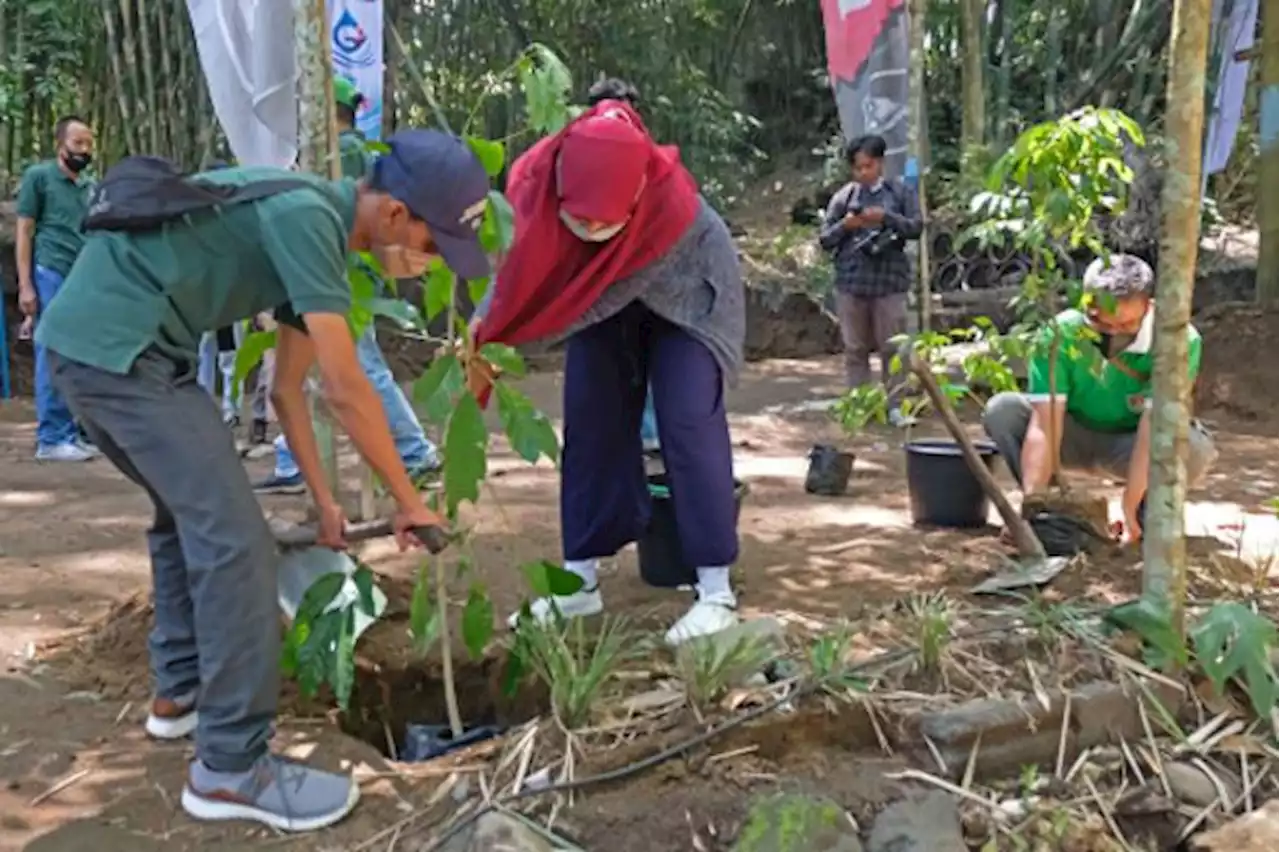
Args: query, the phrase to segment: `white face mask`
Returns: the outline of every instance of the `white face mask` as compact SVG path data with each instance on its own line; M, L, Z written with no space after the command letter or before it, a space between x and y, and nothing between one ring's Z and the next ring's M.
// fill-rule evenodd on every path
M375 247L372 252L387 276L394 279L420 278L426 271L434 255L410 249L398 244L390 244Z
M579 220L575 218L562 209L559 213L562 222L574 236L585 242L603 243L611 239L623 230L626 225L626 221L605 228L592 230Z

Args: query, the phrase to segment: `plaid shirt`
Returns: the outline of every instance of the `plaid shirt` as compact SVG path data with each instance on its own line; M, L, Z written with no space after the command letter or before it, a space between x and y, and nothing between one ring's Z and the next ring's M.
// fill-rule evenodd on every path
M911 268L908 256L899 248L891 248L876 256L869 255L862 248L863 242L877 229L873 228L844 229L842 220L855 207L883 209L885 214L882 227L893 230L908 240L918 239L923 231L917 196L900 182L881 180L871 187L849 182L831 198L820 232L819 241L822 248L832 254L835 270L835 288L857 296L876 297L908 292L911 282Z

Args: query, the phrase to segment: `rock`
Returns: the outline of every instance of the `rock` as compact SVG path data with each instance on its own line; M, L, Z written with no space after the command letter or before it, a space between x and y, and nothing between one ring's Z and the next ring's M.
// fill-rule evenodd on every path
M842 351L838 321L807 293L763 285L747 286L745 357L749 360L772 358L805 358L835 353Z
M1271 799L1262 808L1240 817L1218 828L1192 838L1190 845L1191 852L1274 852L1280 844L1280 800Z
M494 811L484 814L468 829L455 836L442 848L442 852L495 852L499 850L506 852L558 852L565 847L558 845L517 817L501 812Z
M876 816L867 839L866 852L967 852L960 816L953 797L936 790L916 792L891 804Z
M863 852L855 823L840 806L828 799L795 794L781 794L758 800L751 808L746 820L732 848L734 852Z
M1205 771L1193 764L1180 761L1169 761L1162 766L1171 792L1178 799L1201 809L1219 801L1218 787ZM1239 796L1239 785L1236 779L1220 772L1217 779L1224 787L1228 801L1232 801Z

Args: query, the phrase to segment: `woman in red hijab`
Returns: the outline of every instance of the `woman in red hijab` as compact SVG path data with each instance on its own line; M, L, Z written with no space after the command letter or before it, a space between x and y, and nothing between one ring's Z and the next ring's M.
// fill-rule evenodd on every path
M534 618L547 618L555 607L565 617L592 615L604 608L597 580L598 560L637 540L648 524L650 505L639 434L648 383L652 386L663 457L684 560L697 567L697 600L666 635L671 644L722 630L738 622L729 571L738 554L732 457L724 399L725 385L737 383L745 332L745 302L736 249L723 221L700 195L675 148L655 145L634 108L620 101L603 101L556 135L540 142L514 164L507 191L516 211L516 238L496 281L490 308L476 329L476 345L497 341L511 345L566 338L561 514L565 567L583 578L585 587L573 595L535 601L531 611Z

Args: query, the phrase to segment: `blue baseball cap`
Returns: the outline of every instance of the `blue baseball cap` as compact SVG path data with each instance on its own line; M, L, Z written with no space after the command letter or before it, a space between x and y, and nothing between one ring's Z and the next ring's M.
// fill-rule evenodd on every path
M483 220L490 183L483 165L463 140L450 134L434 130L411 129L398 132L387 140L388 150L374 161L373 186L389 194L406 205L412 214L427 223L444 262L460 277L466 279L486 278L491 272L489 260L479 241L479 230Z

